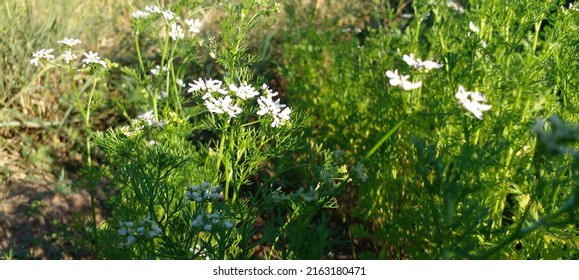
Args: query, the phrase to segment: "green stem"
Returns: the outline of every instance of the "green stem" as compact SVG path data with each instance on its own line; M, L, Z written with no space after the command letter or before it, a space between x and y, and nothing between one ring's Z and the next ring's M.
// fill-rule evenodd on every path
M363 158L364 160L368 160L384 142L406 122L406 119L402 119L381 138L370 150Z
M139 43L139 38L138 33L135 33L135 47L137 54L138 59L141 70L141 73L144 75L146 72L142 58Z

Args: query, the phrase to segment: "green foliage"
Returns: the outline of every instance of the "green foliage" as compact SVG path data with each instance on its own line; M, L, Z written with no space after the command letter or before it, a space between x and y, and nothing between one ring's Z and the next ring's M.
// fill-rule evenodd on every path
M558 113L568 122L578 123L576 108L565 100L576 95L577 87L571 88L577 74L577 45L576 40L577 12L561 9L556 1L529 1L507 5L499 1L474 3L463 14L441 4L429 4L424 1L413 1L411 19L398 19L402 12L410 12L407 7L386 15L378 13L372 15L384 23L378 26L369 23L358 33L347 26L336 25L338 19L330 18L317 25L302 26L304 15L294 14L285 32L280 71L287 81L287 93L293 105L315 115L314 136L331 148L345 152L347 158L363 161L370 175L366 183L361 182L341 201L352 204L351 213L343 214L352 221L351 230L357 238L370 241L378 250L369 253L372 258L452 259L479 258L535 259L540 258L576 258L577 240L575 194L577 187L574 160L565 155L537 161L537 140L530 129L535 119ZM456 104L454 95L459 84L485 93L492 107L480 121ZM390 85L384 72L396 69L424 83L414 91L403 91ZM443 63L443 68L425 72L415 71L403 61L402 55L411 53ZM481 29L478 33L468 28L470 22ZM380 10L386 3L376 3L374 9ZM561 62L569 63L561 70Z

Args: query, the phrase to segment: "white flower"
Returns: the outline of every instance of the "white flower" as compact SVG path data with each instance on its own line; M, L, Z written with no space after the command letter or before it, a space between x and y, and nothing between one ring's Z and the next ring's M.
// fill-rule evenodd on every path
M155 67L150 70L150 73L155 76L156 76L162 72L164 72L168 71L168 67L167 66L163 66L161 69L161 66L157 65L155 65Z
M176 83L179 87L184 88L185 86L185 84L183 80L181 79L176 79Z
M471 20L469 23L469 28L472 32L477 33L481 32L480 31L479 27L475 25Z
M257 113L260 116L268 114L273 117L272 127L277 127L284 124L290 120L291 109L284 104L280 104L280 99L273 101L272 97L278 95L277 91L276 93L272 92L265 84L261 87L266 90L266 96L260 96L257 101L260 109Z
M152 6L147 6L145 7L145 11L151 13L161 13L161 9L158 6L154 5L150 5Z
M414 54L411 53L410 55L403 55L403 60L410 66L414 68L418 68L419 62L414 58Z
M446 4L447 6L448 7L458 12L459 13L464 13L464 9L461 5L456 2L458 0L447 0Z
M180 25L176 23L173 23L170 28L170 32L169 35L173 41L174 40L182 39L186 36L185 35Z
M56 42L62 44L63 44L69 47L72 47L81 44L81 41L79 39L67 38L62 39L64 40L58 41Z
M390 69L386 72L386 76L390 79L389 83L391 84L390 85L399 87L405 90L413 90L418 88L422 85L422 81L419 81L415 83L409 81L409 76L407 75L399 75L397 70L396 69L393 73Z
M478 119L482 120L483 112L491 109L491 105L483 104L480 102L485 102L487 101L485 96L478 92L471 92L467 91L459 84L458 91L454 96L458 99L458 103L462 105L466 109L475 115Z
M106 63L99 57L98 53L95 53L91 51L87 52L89 53L83 53L85 57L86 58L81 61L85 64L83 65L86 66L90 64L99 64L103 66L105 68L107 67Z
M68 64L72 61L77 59L77 55L71 52L73 51L70 50L66 50L61 57L64 61L64 62Z
M151 110L141 114L134 119L134 121L138 121L136 122L142 121L146 123L147 125L157 127L162 127L167 123L163 121L156 121L154 116L154 112Z
M174 19L179 19L179 17L176 17L176 16L172 11L168 10L162 10L161 13L164 18L168 21L172 21Z
M36 66L38 66L38 62L41 60L45 60L54 59L54 55L50 54L53 52L53 49L42 49L33 53L33 59L30 60L30 63Z
M429 60L428 61L424 61L419 63L418 68L422 70L423 69L429 71L433 69L438 69L444 66L444 64L440 64L436 62Z
M228 96L224 96L226 97L218 98L210 97L205 100L205 105L210 112L220 114L227 113L230 118L236 117L239 113L243 112L241 108L232 102L233 100Z
M403 55L403 60L411 67L416 69L429 71L433 69L438 69L445 65L432 61L423 61L419 58L415 59L413 54L412 53L409 55Z
M229 85L229 89L233 92L235 93L235 95L244 100L257 96L259 93L256 89L249 85L245 82L244 82L239 86L237 86L233 84Z
M146 11L142 11L138 10L139 11L136 11L132 13L132 17L137 19L144 18L148 17L150 14L150 13Z
M189 83L189 86L188 93L200 91L206 91L207 93L211 93L215 92L219 93L223 95L227 95L228 93L227 91L222 88L222 81L218 80L209 79L205 81L204 82L202 78L198 79L200 80L194 81L194 84ZM207 99L210 95L209 96L205 96L204 99Z
M200 32L201 24L201 20L197 19L189 19L185 20L186 25L187 24L189 28L189 32L195 34L199 33Z

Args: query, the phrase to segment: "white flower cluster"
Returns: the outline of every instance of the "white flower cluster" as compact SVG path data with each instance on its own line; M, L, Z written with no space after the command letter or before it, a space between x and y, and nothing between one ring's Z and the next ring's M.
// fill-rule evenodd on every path
M216 212L211 213L207 214L200 213L191 223L192 227L196 228L200 228L206 232L210 232L215 229L220 228L230 229L235 225L230 221L222 219L224 215Z
M563 6L560 7L562 11L565 15L568 15L570 10L571 11L578 12L579 10L579 5L577 6L574 5L574 3L570 3L568 7L569 8L566 8Z
M422 86L422 81L414 82L409 81L409 75L400 75L397 69L393 71L389 70L386 72L386 76L390 79L389 82L390 85L399 87L405 90L413 90L418 88ZM423 61L419 58L414 59L414 54L410 53L412 54L407 55L403 55L403 60L411 67L417 69L421 71L429 71L433 69L438 69L445 65L432 61Z
M152 127L160 128L166 125L168 123L164 121L156 121L152 110L139 115L130 122L134 125L126 125L119 127L120 132L127 137L131 137L142 131L145 125Z
M269 115L273 117L272 127L278 127L287 123L290 119L291 109L284 104L280 104L280 98L274 101L273 98L279 94L273 91L265 84L261 87L265 94L260 96L260 92L250 85L245 82L238 84L229 84L226 89L221 81L210 79L205 80L201 79L189 84L188 93L196 93L201 94L205 106L210 112L218 114L228 114L230 118L234 118L243 111L233 98L245 100L258 96L257 102L259 107L258 116Z
M98 54L91 51L87 52L89 53L83 53L85 57L82 61L83 62L85 67L91 64L97 64L101 65L105 68L107 68L107 67L106 63L102 60Z
M171 21L175 19L180 19L173 12L167 9L160 8L159 6L153 5L149 5L151 6L146 6L144 11L139 10L132 13L132 17L137 19L146 18L152 15L159 14L168 21Z
M42 49L33 53L33 59L30 60L30 63L36 66L40 65L38 64L40 60L49 60L54 59L54 55L52 55L53 49Z
M446 6L454 10L459 13L463 13L465 12L463 7L456 1L458 0L447 0L446 2Z
M68 47L60 57L66 64L70 64L70 63L79 57L74 53L73 54L72 48L82 43L79 39L69 38L65 38L62 40L56 42ZM50 62L56 57L52 54L54 49L42 49L33 53L33 57L30 61L31 65L38 66L40 61L46 61ZM91 51L85 52L83 54L85 58L82 60L84 68L92 64L96 64L100 65L104 68L108 68L106 62L101 59L97 53Z
M156 121L152 110L151 110L137 116L133 121L136 122L143 122L149 126L156 127L162 127L166 125L166 122L162 121Z
M219 186L212 186L209 182L204 182L199 185L195 185L186 189L185 194L185 201L194 201L200 203L205 200L206 201L213 201L221 199L222 197L221 191Z
M257 99L260 110L256 113L261 116L268 114L273 117L272 127L277 127L286 123L290 119L291 109L284 104L280 104L280 99L273 101L273 97L278 95L278 93L271 90L268 86L264 84L262 88L266 92L265 96L261 96Z
M152 220L150 216L147 216L146 218L135 223L130 221L128 222L119 221L119 228L117 232L121 237L125 237L126 241L118 245L121 247L126 247L130 246L135 243L136 239L142 237L149 238L153 238L157 236L161 233L161 229L156 222Z
M159 14L167 21L172 23L169 27L169 31L168 36L173 40L183 39L185 36L182 25L177 22L182 19L169 9L164 9L158 6L154 5L149 5L151 6L146 6L144 11L140 10L136 11L132 13L132 17L136 19L143 19L153 15ZM197 19L187 19L183 22L189 27L189 33L196 34L200 32L201 24L201 20Z
M438 69L444 66L444 64L440 64L436 62L428 60L429 61L423 61L419 58L414 59L414 54L410 53L412 54L407 55L403 55L403 59L407 64L413 68L418 69L424 71L429 71L433 69Z
M486 102L487 100L485 96L478 92L474 92L466 91L462 85L459 85L458 92L454 95L458 99L458 103L460 104L467 110L474 114L478 119L482 120L483 112L491 109L491 105L483 104L480 102Z
M157 76L158 75L162 72L164 72L168 71L169 68L166 66L161 67L160 65L155 65L155 67L150 70L150 72L153 76Z
M390 79L389 84L390 82L390 85L399 87L405 90L413 90L418 88L422 85L422 81L419 81L415 83L409 81L409 75L400 75L397 69L393 71L389 70L386 72L386 76Z

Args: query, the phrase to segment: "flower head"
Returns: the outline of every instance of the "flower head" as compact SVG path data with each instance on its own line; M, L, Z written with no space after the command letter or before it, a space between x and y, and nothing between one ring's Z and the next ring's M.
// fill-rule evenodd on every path
M169 35L173 41L174 40L182 39L186 36L185 35L183 31L182 28L179 24L175 23L173 23L170 28L170 32Z
M63 44L69 47L72 47L81 44L81 41L79 39L67 38L62 39L64 40L58 41L56 42L62 44Z
M197 19L189 19L185 20L185 22L188 26L189 28L189 32L192 33L196 34L200 32L201 24L201 20Z
M433 69L438 69L445 65L441 64L440 64L436 62L428 60L429 61L423 61L419 58L414 59L414 54L411 53L410 55L403 55L403 60L411 67L416 69L429 71Z
M134 12L133 12L131 16L134 18L138 19L143 18L145 18L149 16L151 14L147 11L143 11L139 10Z
M257 96L260 93L250 85L248 85L245 81L238 86L234 84L230 84L229 87L230 91L234 92L236 96L244 100Z
M53 49L42 49L33 53L33 59L30 60L30 63L36 66L38 66L39 61L41 60L45 60L54 59L54 55L50 54L53 52Z
M469 23L469 28L472 32L477 33L481 32L480 31L479 27L475 25L471 20Z
M82 61L84 64L86 66L90 64L97 64L101 65L105 68L107 68L107 67L106 63L102 60L98 54L91 51L87 52L89 53L83 53L85 57Z
M210 112L220 114L227 113L231 119L232 118L235 117L243 111L238 105L234 104L232 99L229 95L224 97L216 98L212 97L208 97L205 101L205 105Z
M419 81L415 83L409 81L409 76L407 75L399 75L397 70L393 71L389 70L386 72L386 76L390 79L389 83L391 84L390 85L399 87L405 90L413 90L418 88L422 85L422 81Z
M73 51L69 50L66 50L61 57L64 61L64 62L68 64L72 61L76 59L77 59L77 55L71 52Z
M290 120L291 109L284 104L280 104L280 98L274 101L273 97L278 95L278 93L271 91L265 83L262 87L266 92L265 96L260 96L257 101L260 109L257 113L260 116L268 114L273 117L272 127L277 127L283 125Z
M466 109L475 115L478 119L482 120L483 112L491 109L491 105L483 104L480 102L485 102L487 101L485 96L478 92L473 92L465 91L464 87L459 84L458 92L454 95L458 99L458 103L462 105Z

